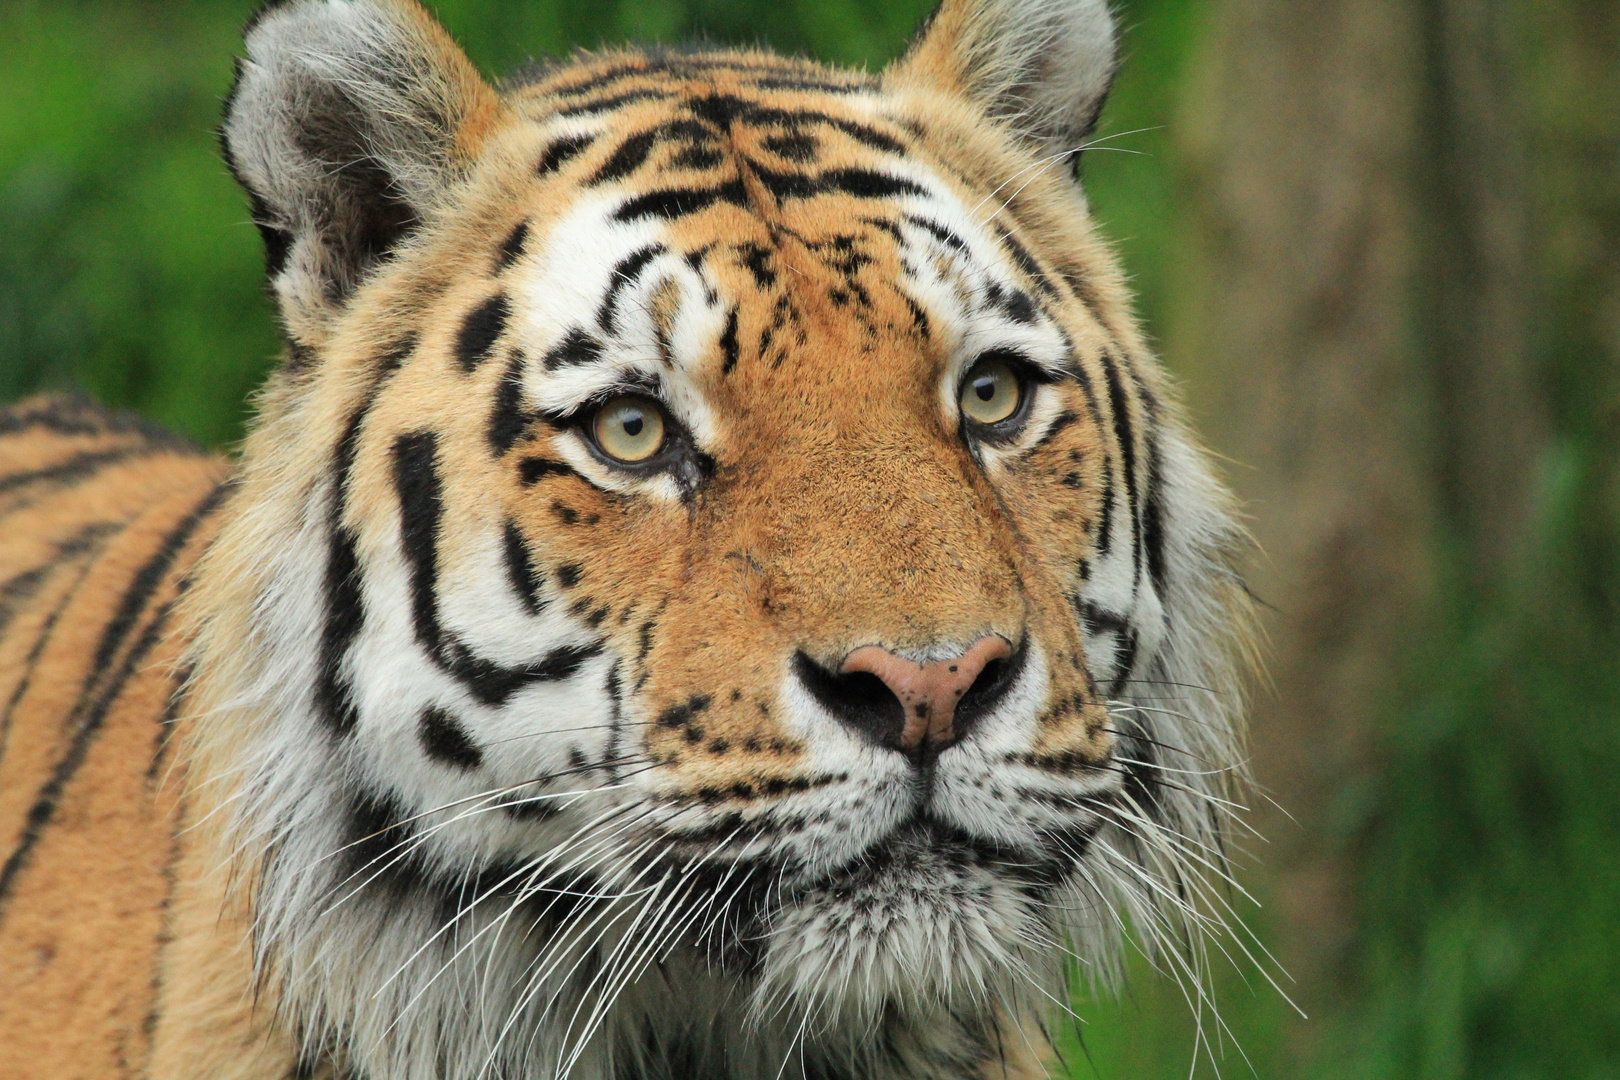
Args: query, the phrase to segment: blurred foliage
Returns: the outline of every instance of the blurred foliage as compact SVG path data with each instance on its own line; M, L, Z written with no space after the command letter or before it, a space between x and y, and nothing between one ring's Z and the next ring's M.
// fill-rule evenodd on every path
M1334 1078L1620 1078L1620 537L1620 141L1611 66L1620 62L1619 20L1592 0L1523 5L1522 61L1536 179L1538 352L1555 418L1555 443L1545 462L1538 540L1518 576L1483 589L1459 575L1448 587L1446 631L1413 643L1410 669L1396 674L1406 704L1386 719L1379 783L1346 799L1344 852L1360 869L1360 972L1335 1015L1317 1018L1308 1061L1283 1055L1281 1031L1301 1022L1245 958L1216 980L1222 1021L1189 1006L1174 983L1140 969L1121 1002L1085 1002L1062 1046L1074 1076L1124 1080L1187 1076L1199 1013L1221 1075ZM76 386L217 446L235 439L278 346L247 209L217 157L212 137L249 0L5 0L0 18L0 401L42 388ZM487 72L604 42L709 36L875 67L899 51L931 0L440 0L434 8ZM1178 178L1165 128L1174 118L1182 73L1207 13L1201 0L1133 0L1122 5L1127 62L1083 173L1095 211L1120 244L1151 334L1175 302ZM1264 910L1253 912L1255 933L1265 939ZM1247 874L1263 899L1264 873Z

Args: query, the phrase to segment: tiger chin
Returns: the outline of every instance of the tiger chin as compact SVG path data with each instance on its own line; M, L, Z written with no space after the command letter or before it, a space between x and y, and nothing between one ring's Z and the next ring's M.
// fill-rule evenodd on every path
M11 848L0 893L0 1073L23 1075L282 1078L672 1080L1033 1078L1052 1056L1046 1025L1080 983L1110 985L1126 937L1194 980L1201 939L1218 921L1221 838L1241 775L1240 701L1248 638L1241 529L1135 326L1116 260L1095 232L1075 173L1115 68L1115 26L1103 0L945 0L901 59L875 75L748 51L637 49L578 55L493 88L414 0L279 0L251 21L221 136L262 238L287 348L237 461L225 462L80 401L36 399L0 419L0 561Z

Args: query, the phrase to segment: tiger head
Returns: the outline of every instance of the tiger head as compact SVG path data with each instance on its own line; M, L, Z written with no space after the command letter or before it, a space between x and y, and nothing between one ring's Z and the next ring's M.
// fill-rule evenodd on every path
M1114 28L1103 0L946 0L903 58L876 76L753 52L647 50L584 55L493 89L413 0L282 0L251 23L222 138L264 238L289 356L265 393L224 528L189 599L198 619L196 739L233 821L233 850L250 852L256 954L308 1051L368 1077L773 1075L792 1057L816 1077L976 1075L1036 1035L1044 1008L1067 993L1065 954L1106 979L1125 926L1149 940L1195 929L1237 754L1234 703L1243 592L1231 568L1239 531L1134 327L1115 262L1094 233L1073 169L1114 70Z

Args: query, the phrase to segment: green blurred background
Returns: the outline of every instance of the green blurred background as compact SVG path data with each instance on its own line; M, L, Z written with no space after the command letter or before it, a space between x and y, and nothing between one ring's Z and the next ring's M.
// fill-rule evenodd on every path
M1189 408L1248 503L1260 549L1253 574L1271 637L1269 677L1256 694L1254 824L1270 839L1239 854L1243 918L1293 976L1283 984L1307 1020L1248 962L1214 964L1217 1008L1190 1009L1179 988L1138 964L1120 1001L1076 993L1077 1021L1060 1040L1071 1075L1118 1080L1181 1077L1620 1078L1620 130L1620 3L1595 0L1128 0L1119 4L1126 64L1083 174L1094 209L1131 271L1146 328L1186 388ZM232 444L278 348L254 229L214 149L213 130L250 0L0 0L0 399L74 385L222 448ZM706 35L877 67L901 49L931 0L442 0L433 7L488 73L581 45Z

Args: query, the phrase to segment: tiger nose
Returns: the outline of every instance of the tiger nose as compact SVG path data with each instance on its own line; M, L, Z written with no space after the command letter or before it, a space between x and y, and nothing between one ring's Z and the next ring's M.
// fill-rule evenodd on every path
M998 634L981 638L959 657L918 664L878 646L864 646L848 654L840 668L840 675L864 673L877 677L901 704L903 719L898 733L887 733L897 749L913 757L931 758L957 741L982 709L974 710L975 716L958 716L958 704L991 663L1007 660L1013 654L1009 642Z

